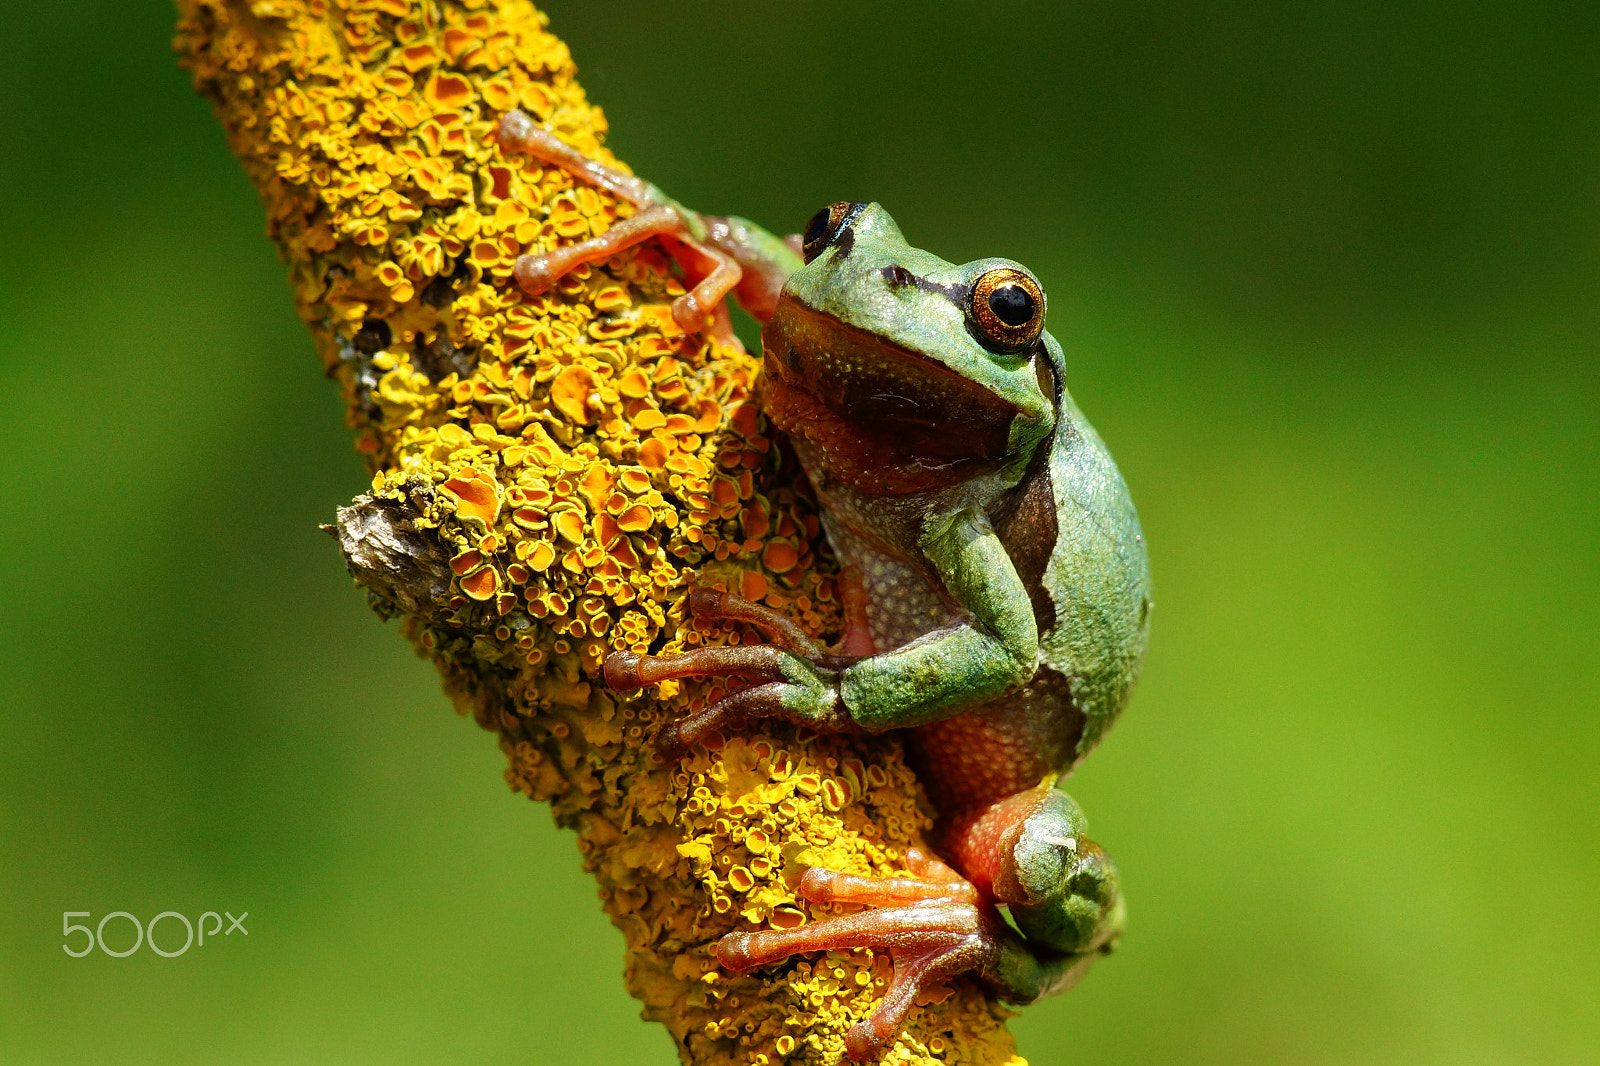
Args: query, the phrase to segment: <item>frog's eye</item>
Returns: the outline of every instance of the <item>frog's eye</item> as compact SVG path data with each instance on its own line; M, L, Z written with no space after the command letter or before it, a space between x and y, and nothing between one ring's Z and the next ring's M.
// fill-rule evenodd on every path
M810 263L827 247L833 243L850 220L867 205L853 202L837 202L816 213L809 222L803 236L802 252L805 263Z
M975 284L972 294L972 314L978 332L988 345L1001 351L1016 351L1031 345L1042 331L1045 306L1044 296L1036 281L1024 271L1011 267L999 267L982 275Z

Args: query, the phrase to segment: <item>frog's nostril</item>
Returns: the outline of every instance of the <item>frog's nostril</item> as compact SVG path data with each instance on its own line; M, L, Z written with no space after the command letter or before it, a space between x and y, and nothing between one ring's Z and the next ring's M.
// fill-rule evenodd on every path
M907 287L914 286L918 280L914 274L903 266L892 265L882 268L881 274L890 285L900 287Z

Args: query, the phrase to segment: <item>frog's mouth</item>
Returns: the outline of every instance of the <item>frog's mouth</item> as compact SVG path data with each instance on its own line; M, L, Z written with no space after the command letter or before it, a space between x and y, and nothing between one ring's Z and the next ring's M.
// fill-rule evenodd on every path
M980 385L929 358L864 329L849 326L790 299L781 299L763 335L764 363L762 403L770 418L783 431L807 445L828 474L861 491L876 495L903 495L946 487L1000 467L1008 455L1011 425L1019 408Z

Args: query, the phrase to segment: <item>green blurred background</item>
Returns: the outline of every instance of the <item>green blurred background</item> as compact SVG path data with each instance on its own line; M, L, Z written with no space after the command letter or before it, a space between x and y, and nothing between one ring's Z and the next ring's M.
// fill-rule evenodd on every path
M956 260L1005 253L1038 270L1073 368L1069 386L1115 450L1145 518L1159 603L1146 677L1124 721L1071 787L1125 873L1132 922L1123 950L1073 993L1027 1010L1014 1027L1034 1066L1085 1063L1572 1063L1600 1061L1600 11L1591 4L839 3L636 5L550 0L622 157L687 202L792 229L832 199L880 200L915 242ZM163 4L8 1L0 35L0 496L0 1063L672 1063L670 1042L622 992L620 949L566 834L504 785L495 743L449 710L430 668L367 611L317 524L365 485L333 386L321 380L250 188L168 50L172 13ZM248 911L247 929L175 958L63 954L62 911L199 912Z

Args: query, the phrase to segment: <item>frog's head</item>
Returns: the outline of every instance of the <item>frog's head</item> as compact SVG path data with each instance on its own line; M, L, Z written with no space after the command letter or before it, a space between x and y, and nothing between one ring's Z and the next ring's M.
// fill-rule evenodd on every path
M1057 385L1044 339L1045 296L1030 272L1010 260L987 259L957 266L908 244L891 217L877 204L839 203L817 213L804 233L804 265L788 279L763 334L764 366L763 404L776 425L805 446L831 476L873 495L900 495L944 488L990 473L1014 481L1054 426Z

